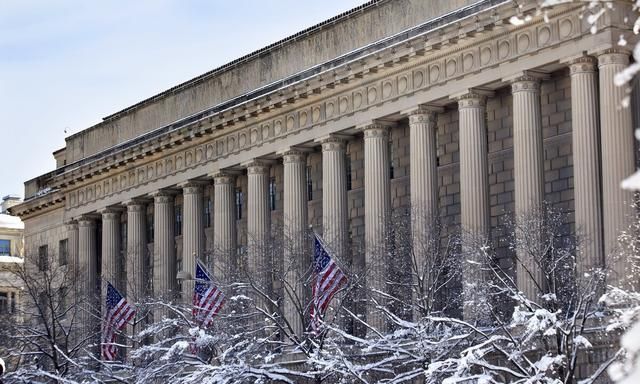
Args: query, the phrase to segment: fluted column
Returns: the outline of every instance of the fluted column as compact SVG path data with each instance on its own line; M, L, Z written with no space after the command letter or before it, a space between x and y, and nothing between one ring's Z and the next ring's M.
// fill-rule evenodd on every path
M203 189L201 183L193 182L189 182L181 186L183 189L183 232L182 239L183 243L182 262L182 269L190 275L195 277L195 267L197 259L204 259L204 244L203 199ZM182 282L182 294L184 302L191 302L193 294L194 284L193 280L186 280Z
M322 205L323 215L323 239L329 248L334 252L338 259L344 261L347 256L348 236L348 209L346 175L346 143L342 137L334 136L330 136L320 140L322 147L322 164L323 178L322 183L323 201Z
M235 261L237 244L236 243L237 239L236 234L235 176L227 173L219 173L214 176L214 209L213 232L214 266L213 270L218 279L231 279L232 274L237 273L232 267L236 265Z
M389 126L378 122L373 123L362 127L364 134L364 152L365 218L365 261L367 272L367 286L371 289L387 293L386 280L387 265L390 261L387 256L387 237L389 233L388 223L390 211L389 135ZM368 310L367 319L368 323L377 329L384 330L384 320L381 314L371 305ZM373 294L380 305L384 305L384 299L379 295Z
M594 268L604 267L602 212L602 198L600 178L600 133L598 115L598 90L596 68L596 59L589 57L583 57L572 62L570 66L571 86L573 167L574 171L574 198L576 231L580 239L580 251L577 262L578 278Z
M123 261L120 255L121 245L120 220L121 211L108 208L101 211L102 217L102 252L101 256L102 262L102 266L101 270L103 279L102 286L105 287L108 280L114 287L120 291L124 289L119 272L119 266ZM106 288L103 288L102 297L104 299L106 295Z
M171 300L175 297L176 285L176 260L175 237L175 218L174 207L175 199L173 194L164 191L160 191L154 194L154 225L153 292L156 299L166 299ZM165 313L160 313L160 316L165 315Z
M471 321L484 319L483 304L487 299L484 293L485 283L485 274L481 268L486 262L479 250L480 246L488 239L490 227L489 220L488 180L486 118L486 95L473 91L459 97L458 102L459 108L460 186L461 212L461 222L463 241L463 314L464 318Z
M605 255L609 255L615 250L619 233L627 229L630 222L631 206L633 202L633 192L620 188L620 182L634 172L634 144L631 109L622 105L624 100L627 96L625 86L617 86L614 81L614 76L625 68L629 63L629 53L623 50L611 49L598 54L599 72L600 106L601 138L602 170L602 187L604 242ZM615 275L607 283L620 285L629 273L629 265L627 260L622 258L613 262L612 269Z
M97 258L96 223L94 218L84 216L78 219L78 248L79 272L82 277L82 283L79 285L81 297L77 297L84 304L82 314L81 326L83 330L84 337L90 337L90 342L97 342L96 337L99 325L99 323L96 319L96 309L98 304L97 295L98 291Z
M437 229L439 216L438 199L437 155L436 136L436 122L437 112L443 109L422 105L409 112L410 142L410 185L411 207L411 225L415 271L412 271L416 288L414 298L419 306L422 302L426 291L433 280L431 274L429 258L433 259L438 255L432 255L435 242L440 241Z
M71 221L66 223L67 235L68 253L70 269L74 275L75 280L75 274L79 273L78 272L79 264L78 244L79 236L78 229L78 225L77 221Z
M135 301L139 301L147 295L147 281L148 277L145 271L149 269L145 264L145 256L147 252L147 246L146 203L143 201L134 201L127 202L127 252L126 259L127 263L126 268L127 296Z
M271 283L270 278L271 266L268 248L268 239L270 231L270 219L269 192L268 190L270 165L265 162L256 160L247 164L248 183L247 226L248 258L247 262L248 276L257 287L268 294L271 292ZM263 308L267 302L261 297L256 297L256 305Z
M294 150L289 150L283 153L284 175L284 204L283 211L285 243L284 252L285 294L284 309L285 315L297 335L301 336L303 331L303 320L302 316L305 303L304 284L304 276L309 263L304 262L309 259L306 251L307 235L306 237L307 217L306 172L306 153Z
M543 150L540 102L540 80L527 74L512 80L513 108L514 173L515 185L515 207L517 224L516 235L518 239L516 252L518 260L516 264L516 279L519 290L530 300L536 300L544 283L541 271L531 253L535 254L537 258L542 258L544 251L542 244L542 205L544 198L544 175Z

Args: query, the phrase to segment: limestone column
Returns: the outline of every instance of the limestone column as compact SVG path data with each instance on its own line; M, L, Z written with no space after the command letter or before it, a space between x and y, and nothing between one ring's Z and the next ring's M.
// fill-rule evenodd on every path
M515 206L517 227L516 232L518 246L516 252L518 260L516 264L516 279L519 290L530 300L537 300L544 283L542 273L531 254L533 253L542 259L544 251L542 244L542 205L544 198L544 167L540 101L540 80L527 74L512 80L513 110L514 173L515 185ZM525 240L537 237L540 241Z
M433 280L431 274L429 258L437 257L437 255L432 255L434 242L440 241L437 229L439 215L438 198L438 180L437 169L436 122L437 112L443 109L422 105L409 112L410 142L410 182L412 239L415 271L411 271L414 276L414 283L416 287L415 298L419 306L426 292Z
M323 240L328 247L334 252L338 259L344 261L348 254L348 208L346 174L346 143L342 137L334 136L330 136L319 140L322 144L322 164L323 178L322 183L323 201L322 205L323 215Z
M84 216L78 219L78 248L79 272L82 277L82 281L79 285L81 297L77 297L84 304L81 316L81 326L84 337L89 337L90 342L97 342L97 332L99 329L99 322L96 317L101 313L97 310L98 300L97 250L96 231L96 225L94 217Z
M75 221L71 221L66 224L67 233L67 237L69 264L71 268L72 273L81 276L78 272L79 265L78 252L78 242L79 238L78 227L78 223ZM76 277L74 276L74 282Z
M239 272L231 267L236 265L235 260L237 244L236 229L235 178L233 175L225 173L219 173L214 176L214 207L213 232L214 264L213 273L219 278L230 280L233 274Z
M602 171L602 191L603 211L604 245L605 255L609 255L614 252L617 244L617 238L621 231L626 230L631 221L629 216L632 212L633 192L619 188L621 181L635 171L634 160L634 144L631 109L622 106L622 102L627 96L625 86L617 86L614 82L614 76L625 68L629 63L629 56L627 51L611 49L598 54L599 74L600 108ZM629 265L626 260L616 260L611 266L614 274L607 283L612 284L618 284L623 283L629 273L628 269Z
M154 194L154 225L153 292L156 299L174 300L176 288L176 263L175 232L174 227L175 223L174 202L175 202L174 195L166 191L159 191ZM160 313L161 316L166 313Z
M309 267L307 249L306 245L308 241L307 232L306 154L300 151L288 150L283 153L284 175L284 199L283 216L285 241L284 256L285 290L284 312L294 331L299 337L303 333L303 320L301 316L304 312L303 309L306 304L304 281L305 270Z
M580 239L580 252L577 262L578 277L583 277L584 273L596 268L604 267L602 212L602 197L600 179L600 135L598 115L598 90L596 68L596 60L590 57L583 57L572 62L570 66L571 86L572 130L572 145L573 155L575 219L576 231Z
M145 258L147 251L147 242L146 203L143 201L134 200L126 203L127 211L127 251L126 260L127 296L135 301L139 301L147 295L147 282L148 276L146 272L149 266L145 266Z
M267 248L270 229L269 182L269 176L270 166L267 162L256 160L247 164L248 183L247 226L247 233L248 253L247 268L248 276L257 287L269 295L271 291L270 271L271 273L270 253ZM261 297L256 297L256 305L264 308L266 301Z
M488 239L490 229L489 216L487 144L486 121L486 95L475 90L458 97L459 111L459 137L460 171L461 222L463 242L463 311L464 318L470 321L485 319L483 303L487 300L484 290L485 275L482 268L486 261L479 251L480 246Z
M101 211L102 217L102 266L101 270L103 279L102 286L106 287L106 281L110 282L117 289L122 292L124 291L119 272L119 265L123 262L120 255L121 245L120 220L121 211L114 209L108 208ZM102 295L103 301L106 295L106 288L103 289Z
M95 302L98 285L97 266L96 224L94 219L90 217L81 217L78 221L78 248L79 268L80 272L84 278L84 283L81 291L86 295L85 299L92 302Z
M182 270L195 278L195 267L197 259L204 259L204 244L203 199L203 189L201 183L191 182L182 185L183 191L183 236ZM194 285L192 280L182 281L182 292L183 300L187 303L192 301Z
M388 223L390 211L389 134L389 126L379 122L374 122L362 127L364 134L364 158L365 214L365 262L367 273L367 285L370 290L387 292L386 281L387 264L392 261L387 258L387 237L389 233ZM367 315L367 322L375 328L381 330L385 329L383 316L371 305ZM384 300L381 295L373 294L379 305L384 305Z

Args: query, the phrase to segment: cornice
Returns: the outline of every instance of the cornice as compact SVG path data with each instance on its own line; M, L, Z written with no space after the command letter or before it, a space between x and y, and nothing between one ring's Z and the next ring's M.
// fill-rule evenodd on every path
M334 85L319 88L302 98L296 87L312 87L312 81L296 85L276 95L287 102L274 110L267 110L256 101L252 107L256 112L253 116L247 106L249 117L221 129L213 123L199 121L171 132L164 137L141 143L128 151L136 158L127 160L113 156L111 162L105 160L88 175L80 168L75 182L67 179L61 174L55 179L66 190L68 207L79 207L101 198L208 163L293 135L370 108L454 80L492 68L581 37L589 33L581 30L576 6L568 7L550 15L548 23L543 22L541 17L523 26L515 27L498 23L512 15L515 10L509 7L509 13L502 13L507 6L497 8L480 18L460 21L455 27L464 29L464 22L478 26L480 33L462 35L454 28L432 40L429 34L414 37L399 45L371 54L366 60L358 61L358 69L353 62L349 70L332 72L334 76L329 82L320 73L315 81Z
M23 202L10 208L12 214L20 217L23 221L37 215L61 208L65 207L65 195L60 189L49 193Z

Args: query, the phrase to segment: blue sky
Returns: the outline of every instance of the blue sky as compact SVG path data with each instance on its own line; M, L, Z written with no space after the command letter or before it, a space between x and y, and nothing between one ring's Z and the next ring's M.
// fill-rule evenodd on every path
M11 194L23 195L23 182L55 168L52 152L64 146L64 138L98 122L101 118L234 59L361 4L365 0L326 0L318 1L270 0L168 0L104 1L58 0L0 0L0 196Z

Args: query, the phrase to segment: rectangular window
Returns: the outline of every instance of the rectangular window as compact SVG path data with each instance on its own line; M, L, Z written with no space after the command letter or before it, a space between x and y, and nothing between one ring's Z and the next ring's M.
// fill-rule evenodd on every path
M243 193L241 189L240 188L236 188L235 193L236 213L236 220L241 220L242 218L243 204Z
M276 181L275 177L271 177L269 180L269 196L270 208L272 211L276 209Z
M306 171L307 192L307 196L309 202L313 200L313 189L312 174L312 170L311 166L307 166Z
M0 292L0 314L8 314L9 312L8 297L8 293L4 292Z
M210 197L209 197L205 199L204 204L204 227L206 228L210 228L211 226L211 215L213 210L212 207L212 201Z
M390 179L394 179L394 159L395 155L393 147L393 142L389 140L389 174Z
M4 239L0 239L0 255L4 255L7 256L11 255L11 241L9 240Z
M44 245L39 247L38 252L38 266L40 271L44 271L48 269L48 245Z
M16 313L17 309L17 297L16 292L12 292L10 293L11 301L11 309L10 307L11 313Z
M182 205L176 205L175 208L175 236L181 236L182 234L183 214Z
M147 212L146 219L147 242L151 243L154 242L154 215L152 210L148 210Z
M68 239L64 239L59 241L59 248L58 252L59 254L59 258L58 262L60 266L62 266L67 265L68 261Z
M346 163L346 180L347 190L352 190L352 176L351 159L350 155L346 155L345 161Z

